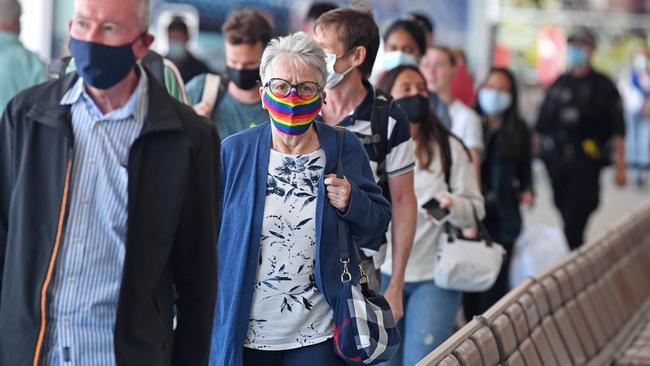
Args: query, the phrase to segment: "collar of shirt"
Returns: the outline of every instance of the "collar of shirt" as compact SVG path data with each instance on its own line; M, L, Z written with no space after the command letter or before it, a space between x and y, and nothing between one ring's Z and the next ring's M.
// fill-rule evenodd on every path
M61 105L71 105L80 102L84 102L89 111L93 114L94 118L99 121L114 121L132 118L143 124L145 118L148 105L148 78L146 73L140 65L137 65L139 77L138 84L125 104L121 107L111 111L103 115L99 108L86 91L84 87L83 79L80 77L73 85L63 97L60 102Z
M358 120L370 121L371 117L372 108L374 103L375 90L371 83L364 78L362 81L368 92L360 104L356 107L354 111L344 118L338 125L341 126L347 126L354 125L355 121ZM316 116L318 122L322 122L323 120L320 114Z
M17 43L19 42L17 33L12 32L8 31L0 30L0 45L3 45L9 43Z

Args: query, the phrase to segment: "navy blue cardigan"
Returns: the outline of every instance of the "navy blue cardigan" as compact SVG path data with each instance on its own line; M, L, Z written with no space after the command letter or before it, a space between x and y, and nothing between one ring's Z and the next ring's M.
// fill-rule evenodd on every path
M221 222L218 242L219 274L219 283L211 349L210 365L229 366L242 366L243 343L247 332L257 267L265 200L266 185L271 143L271 125L266 123L231 136L223 141L221 151L221 188ZM390 205L382 195L381 189L375 184L367 155L357 137L351 132L345 131L343 161L344 173L352 187L351 200L347 211L343 215L326 201L326 190L321 176L318 193L316 215L317 255L315 274L317 286L324 294L330 306L336 302L342 268L340 264L337 231L337 214L349 223L351 235L360 236L376 236L385 231L390 221ZM326 158L325 174L335 173L338 148L336 129L324 124L315 123L317 134ZM350 269L354 278L358 280L358 266L355 259L351 259Z

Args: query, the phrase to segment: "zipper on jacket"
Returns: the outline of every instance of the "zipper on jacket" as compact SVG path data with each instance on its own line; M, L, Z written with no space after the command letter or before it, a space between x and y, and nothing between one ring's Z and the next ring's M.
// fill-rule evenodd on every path
M63 194L54 245L49 263L47 272L41 289L40 304L41 323L36 345L32 366L39 366L40 356L42 350L46 327L46 310L47 292L52 279L52 276L59 251L61 239L63 231L63 226L66 215L70 184L73 159L73 150L69 149L67 165L64 186Z

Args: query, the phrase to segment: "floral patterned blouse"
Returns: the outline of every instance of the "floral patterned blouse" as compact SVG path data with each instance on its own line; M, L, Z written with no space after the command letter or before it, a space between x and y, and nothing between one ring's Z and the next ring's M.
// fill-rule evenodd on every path
M320 149L308 155L288 155L271 150L268 171L265 205L257 273L254 291L248 332L244 342L244 347L265 350L287 350L320 343L333 336L333 313L324 296L316 286L314 271L316 259L316 225L314 221L319 184L325 163L324 151Z

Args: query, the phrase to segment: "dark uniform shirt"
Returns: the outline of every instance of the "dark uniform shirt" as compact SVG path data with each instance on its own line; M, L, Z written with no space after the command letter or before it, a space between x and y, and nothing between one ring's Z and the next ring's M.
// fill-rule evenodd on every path
M574 249L581 245L584 239L584 231L591 213L598 207L600 188L599 184L601 168L609 163L610 154L607 146L613 136L624 136L625 130L621 99L615 86L607 76L591 70L586 76L580 78L565 73L550 87L541 109L536 129L542 136L542 156L551 180L554 201L560 212L565 226L565 232L570 248Z
M561 75L549 89L541 109L536 129L542 136L542 150L545 155L551 155L563 161L570 161L575 159L586 158L604 163L609 157L605 147L613 136L624 136L625 131L624 118L621 99L615 85L607 76L593 70L583 77L576 77L570 74Z

